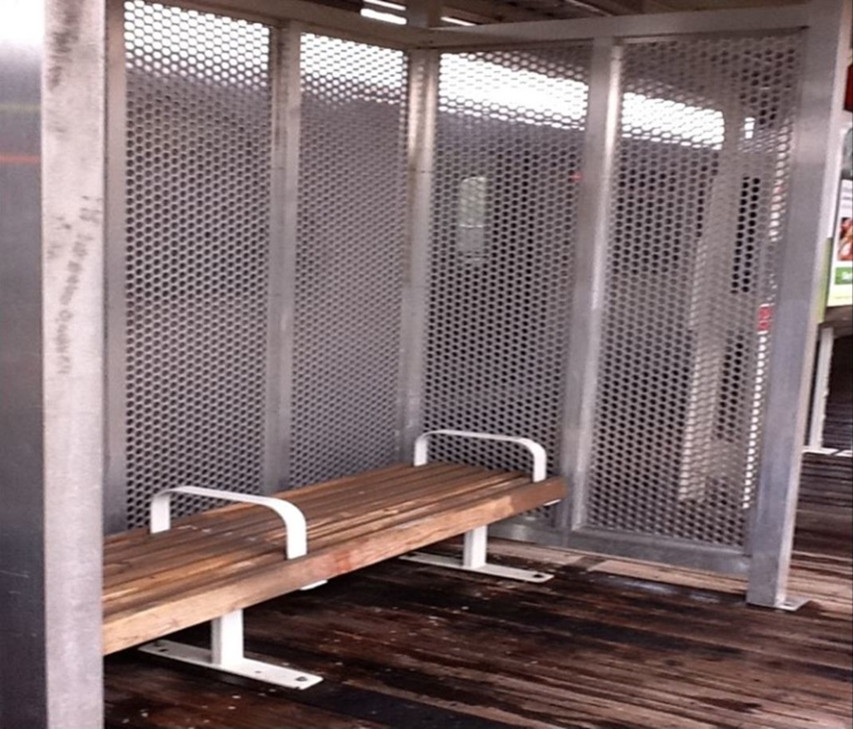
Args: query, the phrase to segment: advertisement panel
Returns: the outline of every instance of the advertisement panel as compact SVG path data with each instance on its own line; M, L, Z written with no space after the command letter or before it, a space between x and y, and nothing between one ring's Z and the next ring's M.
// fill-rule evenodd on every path
M841 182L832 249L828 286L827 307L832 307L853 305L853 180L844 178Z

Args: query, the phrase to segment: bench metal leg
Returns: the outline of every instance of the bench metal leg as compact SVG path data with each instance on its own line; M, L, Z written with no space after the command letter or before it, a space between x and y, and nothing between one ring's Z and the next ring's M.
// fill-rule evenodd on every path
M159 640L142 646L139 650L146 653L241 676L293 689L306 689L322 681L322 677L298 671L285 667L244 657L243 610L238 610L211 621L211 649L200 648L167 640Z
M488 527L484 526L465 533L464 538L463 556L461 561L452 558L420 552L415 552L401 557L403 560L453 569L467 571L526 582L541 583L553 578L552 574L497 565L488 563L487 554Z

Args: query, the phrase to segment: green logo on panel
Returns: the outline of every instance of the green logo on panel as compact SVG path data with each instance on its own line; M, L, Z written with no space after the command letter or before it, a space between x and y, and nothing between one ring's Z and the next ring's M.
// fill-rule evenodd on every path
M853 283L853 268L837 268L835 274L836 272L835 280L835 284L849 284Z

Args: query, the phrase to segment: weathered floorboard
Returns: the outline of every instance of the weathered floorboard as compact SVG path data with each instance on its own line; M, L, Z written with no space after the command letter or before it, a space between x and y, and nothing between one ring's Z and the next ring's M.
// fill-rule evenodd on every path
M557 579L542 585L522 585L392 561L340 578L313 593L296 593L248 611L249 649L326 676L323 691L275 692L264 686L184 667L169 667L129 652L107 662L111 726L168 727L204 726L347 727L541 727L730 729L848 729L850 725L851 638L850 601L831 586L850 580L850 561L799 557L794 568L799 585L809 587L813 570L823 576L814 583L816 600L796 615L745 607L737 581L706 576L699 586L697 573L661 574L649 565L577 555L578 562L557 567ZM371 715L360 713L359 703L377 704L385 708ZM205 630L194 629L184 638L204 642ZM240 724L228 718L236 710Z
M259 729L598 729L850 729L853 724L853 563L849 528L852 509L836 502L827 520L807 519L799 527L790 591L812 597L812 602L795 614L746 607L743 581L680 569L500 541L492 543L497 560L556 572L554 581L538 585L514 583L392 560L338 578L315 591L295 593L262 604L247 611L248 650L324 675L326 681L305 692L291 692L126 651L107 659L107 727L146 729L201 727ZM821 500L835 499L848 485L815 483L805 491L800 514L814 514ZM182 639L203 644L207 630L199 626L183 633ZM456 553L459 545L451 542L441 548Z
M108 654L337 576L524 512L565 496L565 482L556 478L536 483L521 474L492 472L474 467L434 465L404 469L401 474L371 473L285 494L289 500L304 510L308 524L308 555L290 560L283 558L284 530L279 520L264 508L241 505L190 518L170 531L146 537L138 532L110 539L105 546L104 652Z

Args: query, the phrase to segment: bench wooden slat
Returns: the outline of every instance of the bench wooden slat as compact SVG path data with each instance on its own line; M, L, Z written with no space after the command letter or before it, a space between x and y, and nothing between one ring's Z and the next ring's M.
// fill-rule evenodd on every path
M193 544L187 545L176 532L174 551L163 551L163 542L168 543L170 533L152 537L158 544L158 552L153 555L138 547L135 559L105 584L105 607L109 608L114 600L122 600L135 593L150 595L158 584L178 583L182 588L200 574L202 579L216 579L217 575L203 575L226 565L269 555L272 561L281 561L284 530L281 524L261 509L255 509L262 517L254 532L245 533L209 528ZM403 493L396 494L394 499L378 504L363 502L360 510L347 514L329 514L330 520L311 519L309 549L314 550L343 539L355 538L366 529L385 528L435 510L445 510L455 497L479 489L494 488L501 489L511 475L489 473L485 479L467 475L461 478L456 474L445 482L433 483L427 492L414 499Z
M231 554L223 554L216 560L208 562L203 569L191 574L183 575L179 572L166 576L156 572L146 578L119 587L109 592L111 599L105 601L105 613L109 614L153 601L168 601L171 596L199 586L215 586L228 575L237 574L266 565L273 568L283 561L279 552L270 550L255 550L238 558ZM320 548L330 548L339 543L346 545L379 528L383 529L404 527L418 516L429 518L430 513L422 511L394 519L387 520L378 526L367 524L357 531ZM476 495L461 503L457 501L448 504L444 511L450 513L471 502L495 497L496 493L494 488L489 493ZM521 480L499 487L502 491L509 492L526 482Z
M111 573L105 586L104 651L110 653L219 616L226 613L445 539L485 524L513 516L564 496L566 487L560 478L532 484L528 478L512 473L497 473L469 467L444 467L432 464L416 468L408 466L381 470L280 494L305 509L309 524L309 555L293 560L283 560L284 529L260 509L243 506L221 508L186 520L183 528L155 535L132 533L107 540L105 554L107 567L119 570Z
M395 466L353 476L349 476L274 494L272 498L290 499L296 496L303 503L316 500L325 500L331 498L336 491L348 491L352 485L374 481L379 484L396 484L399 488L399 480L412 470L410 465L399 464ZM173 522L171 531L176 532L186 525L191 525L200 529L234 520L257 518L264 511L248 505L232 503L188 517L177 517ZM155 543L145 527L118 534L111 535L105 539L105 551L110 557L121 554L124 549L134 550L143 542L149 547ZM460 468L459 464L432 463L422 468L424 476L431 474ZM172 537L163 533L153 537L154 540Z
M275 560L283 560L284 528L280 521L268 517L248 532L212 529L188 547L181 542L181 550L159 555L156 575L152 575L149 555L142 553L122 572L112 575L105 583L105 605L109 606L112 599L132 588L134 580L143 582L135 589L148 591L153 583L177 580L184 584L195 575L215 569L225 563L266 555ZM503 489L513 476L517 476L516 485L528 480L515 474L490 474L484 479L473 473L452 478L446 482L434 483L432 489L411 497L406 494L399 494L385 502L364 502L359 509L339 514L328 513L322 518L314 518L306 511L309 523L308 538L309 551L346 539L357 537L366 528L384 528L396 521L411 519L416 514L428 515L430 510L444 509L454 499L473 491L485 496L488 488ZM292 502L301 506L295 498Z
M232 545L232 550L224 549L207 559L186 563L176 569L152 573L150 565L142 577L115 586L105 592L104 604L106 611L121 609L123 604L141 598L145 600L160 599L174 591L182 591L194 584L217 581L225 571L233 572L263 564L274 565L284 560L280 541L266 543L256 542L245 545ZM387 513L380 511L368 512L355 522L344 521L336 528L326 529L319 539L309 541L310 551L328 548L338 543L344 543L359 539L363 534L379 529L389 529L404 525L415 519L427 518L436 513L450 512L468 503L471 499L480 500L493 497L529 482L525 477L512 478L501 474L492 474L491 478L472 481L465 492L453 492L438 502L414 502L403 512L395 508ZM211 542L221 541L212 536Z
M195 542L211 543L210 529L220 535L245 529L262 528L280 528L279 536L283 539L283 527L280 521L264 509L244 504L234 504L193 516L176 519L171 530L154 535L149 534L147 529L139 529L112 537L105 545L105 577L109 577L140 557L151 558L162 552L190 549ZM411 467L403 466L395 472L378 476L375 482L366 475L326 482L318 493L317 485L279 493L274 497L289 500L312 517L325 511L333 513L336 493L342 498L365 489L371 501L381 500L400 491L401 475L411 471ZM472 474L465 466L440 464L430 465L406 479L406 493L418 493L422 490L435 489L439 480ZM367 501L362 495L361 502Z

